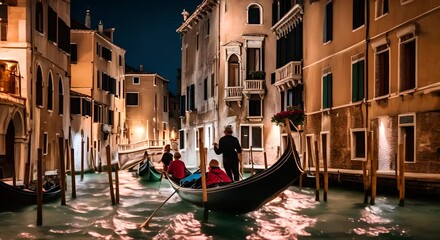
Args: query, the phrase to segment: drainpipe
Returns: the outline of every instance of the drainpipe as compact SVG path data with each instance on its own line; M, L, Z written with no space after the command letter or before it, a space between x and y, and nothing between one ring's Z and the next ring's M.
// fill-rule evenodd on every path
M370 20L369 16L370 10L369 5L369 1L367 0L365 1L366 7L366 14L365 35L365 64L366 68L365 75L365 113L365 123L364 123L367 130L368 132L370 129L369 117L368 110L368 96L369 90L368 92L369 82L369 73L368 69L369 63L369 59L368 52L370 39L369 38L369 20Z

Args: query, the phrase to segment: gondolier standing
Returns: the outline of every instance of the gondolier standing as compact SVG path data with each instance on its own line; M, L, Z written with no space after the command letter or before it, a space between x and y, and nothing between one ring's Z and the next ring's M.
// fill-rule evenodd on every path
M233 131L231 126L229 125L224 128L224 136L219 139L219 144L213 142L214 150L217 155L223 154L223 164L226 172L229 177L234 181L239 181L240 178L239 173L239 160L238 154L241 154L242 150L239 142L237 138L232 135Z

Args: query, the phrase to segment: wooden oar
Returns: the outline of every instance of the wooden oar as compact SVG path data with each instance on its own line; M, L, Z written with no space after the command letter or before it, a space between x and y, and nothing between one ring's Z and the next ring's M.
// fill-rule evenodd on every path
M176 189L162 204L151 214L145 222L140 225L140 228L145 228L149 223L159 209L177 192L180 188L180 187Z

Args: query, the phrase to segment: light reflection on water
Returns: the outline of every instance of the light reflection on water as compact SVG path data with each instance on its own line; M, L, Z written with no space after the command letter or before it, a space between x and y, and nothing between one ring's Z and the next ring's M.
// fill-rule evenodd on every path
M398 198L379 196L374 206L363 204L363 193L335 189L330 189L327 202L316 202L313 189L304 189L300 193L297 187L292 187L257 211L241 215L234 215L210 212L208 221L203 221L203 209L183 202L176 194L159 210L146 229L139 229L139 225L174 191L167 182L144 183L133 177L132 173L120 171L120 205L111 206L107 174L86 174L83 182L79 181L77 175L77 199L70 199L70 184L67 193L67 206L60 206L59 202L51 203L44 206L42 227L36 227L36 207L32 206L13 212L0 212L0 240L14 239L218 239L369 239L376 237L383 239L430 239L440 233L438 226L440 205L439 201L433 202L422 202L407 199L404 207L398 207Z

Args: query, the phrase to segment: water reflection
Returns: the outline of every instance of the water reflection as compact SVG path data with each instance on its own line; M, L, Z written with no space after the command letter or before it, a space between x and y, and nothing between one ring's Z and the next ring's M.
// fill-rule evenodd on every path
M203 221L203 209L182 201L178 195L174 195L156 214L146 229L140 229L139 225L166 199L174 192L167 182L146 183L140 181L127 172L120 172L120 204L112 207L109 195L108 179L106 174L87 174L84 181L77 181L77 199L70 199L70 190L67 195L67 206L60 206L59 202L51 203L44 206L43 215L43 227L35 227L36 215L36 207L32 206L12 212L0 212L0 240L7 239L217 239L351 239L368 239L375 237L390 239L429 239L440 232L438 228L440 204L407 200L405 207L397 207L398 199L378 196L374 206L362 203L363 195L359 193L333 189L329 191L328 202L316 202L313 189L306 189L301 192L293 186L257 211L240 215L234 215L211 212L207 221Z

